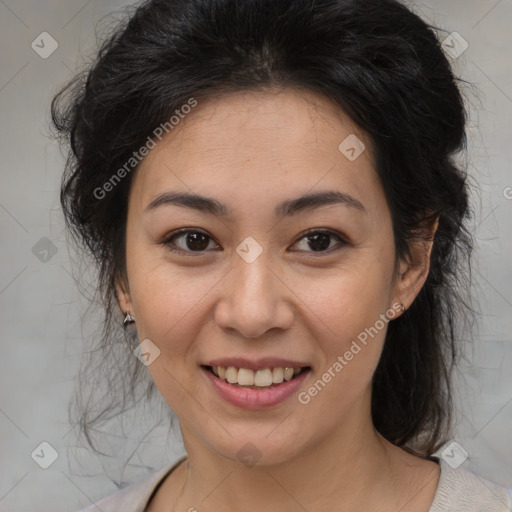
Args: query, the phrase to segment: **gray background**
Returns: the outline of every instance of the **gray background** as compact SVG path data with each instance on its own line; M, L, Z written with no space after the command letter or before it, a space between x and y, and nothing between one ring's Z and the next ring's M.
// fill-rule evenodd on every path
M0 511L70 511L84 506L117 489L102 469L101 462L76 444L67 416L67 405L74 383L83 342L80 320L86 306L71 276L71 263L66 246L58 198L59 182L64 162L56 143L48 137L49 99L95 49L97 23L107 14L128 4L122 1L0 0L1 73L0 77L1 155L0 223L2 235L0 277L0 321L2 349L0 360ZM481 191L474 195L476 236L475 294L480 300L482 315L476 335L465 343L466 351L458 382L456 442L469 454L462 467L512 488L512 242L510 237L512 220L512 151L510 121L512 117L512 81L510 29L512 22L512 0L433 0L410 3L416 12L449 32L458 32L470 45L454 62L456 72L474 85L463 88L471 111L469 130L469 170ZM183 451L178 435L166 437L164 428L142 441L144 426L136 418L130 437L139 448L133 453L125 452L127 443L119 437L120 455L131 460L124 473L112 460L114 477L129 482L146 475L150 469L166 465ZM45 30L58 42L57 50L44 60L30 45ZM42 469L30 455L43 442L49 443L59 456L48 469ZM458 446L445 452L452 457L464 454Z

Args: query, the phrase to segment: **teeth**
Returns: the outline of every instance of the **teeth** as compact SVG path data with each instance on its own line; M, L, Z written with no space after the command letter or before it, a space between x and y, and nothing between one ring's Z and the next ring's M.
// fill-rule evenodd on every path
M292 368L285 368L284 371L284 379L288 381L291 380L294 375L294 369Z
M243 386L251 386L255 384L255 372L249 369L240 368L238 371L238 384L242 385Z
M295 376L302 372L302 368L295 368L289 367L285 368L281 367L261 369L254 371L250 369L232 367L234 366L226 367L217 366L212 368L213 373L221 379L226 381L231 384L237 384L243 386L269 387L273 384L279 384L285 381L289 381Z
M279 368L274 368L272 371L272 382L275 383L282 383L284 379L284 372L283 368L277 367Z
M262 387L271 386L273 382L272 375L272 371L269 369L265 369L261 370L257 370L254 375L254 385Z
M238 370L234 367L227 367L225 375L227 382L233 384L238 382Z

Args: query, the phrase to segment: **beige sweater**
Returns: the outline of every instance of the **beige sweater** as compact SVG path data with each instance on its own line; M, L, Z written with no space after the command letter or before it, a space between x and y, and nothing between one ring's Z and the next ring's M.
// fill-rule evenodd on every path
M439 484L429 512L512 512L512 489L508 489L486 480L460 468L454 469L441 459L440 464L441 470ZM182 457L171 466L163 468L119 491L80 511L81 512L139 512L144 512L152 493L158 485L185 457Z

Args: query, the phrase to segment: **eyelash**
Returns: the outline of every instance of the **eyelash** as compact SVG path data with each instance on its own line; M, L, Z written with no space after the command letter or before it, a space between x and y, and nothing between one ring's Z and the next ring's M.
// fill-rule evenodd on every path
M204 231L197 229L184 228L170 233L161 243L163 245L169 250L176 253L188 255L203 255L207 250L199 251L191 251L173 247L173 240L183 235L193 233L203 234L212 240L215 240ZM344 246L348 245L348 243L341 235L334 231L323 229L311 229L301 234L301 235L294 243L294 245L308 236L315 234L324 234L329 235L338 239L339 243L335 246L323 251L295 251L298 252L308 252L314 255L322 255L329 254L340 249Z

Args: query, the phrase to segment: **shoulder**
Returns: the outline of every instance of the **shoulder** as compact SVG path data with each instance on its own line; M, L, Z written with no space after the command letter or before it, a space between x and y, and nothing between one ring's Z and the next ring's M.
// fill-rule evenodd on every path
M431 507L429 512L451 512L455 511L462 512L512 512L512 490L506 488L460 468L455 469L440 458L441 472L438 487Z
M103 512L118 512L121 510L124 512L144 512L148 502L153 492L159 484L183 459L183 457L170 466L165 467L160 469L124 488L79 511L80 512L98 512L99 509Z

